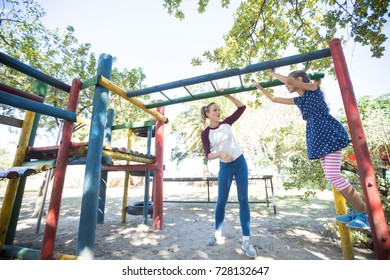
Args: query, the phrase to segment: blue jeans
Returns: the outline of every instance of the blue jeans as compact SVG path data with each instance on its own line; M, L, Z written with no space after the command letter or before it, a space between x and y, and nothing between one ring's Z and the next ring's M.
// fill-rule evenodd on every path
M231 185L234 176L236 181L239 206L239 215L243 236L250 236L250 211L248 197L248 165L243 154L234 161L229 163L220 162L220 167L218 177L218 197L215 212L215 231L221 230L225 215L225 208L227 203Z

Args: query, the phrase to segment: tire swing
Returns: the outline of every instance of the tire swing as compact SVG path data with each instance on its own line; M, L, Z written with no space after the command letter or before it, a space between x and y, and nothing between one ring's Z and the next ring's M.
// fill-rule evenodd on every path
M145 202L143 201L136 201L134 202L129 204L126 208L126 212L131 215L143 215L144 213L144 208L146 208ZM145 126L145 127L134 128L133 130L134 134L140 137L155 137L155 129L156 128L152 127L151 132L152 135L148 135L149 127ZM144 176L146 175L146 171L132 171L129 173L133 176ZM147 207L147 214L152 216L153 212L153 202L149 201ZM149 171L148 176L153 176L153 171ZM145 185L145 187L148 191L148 185ZM147 217L144 218L147 219Z
M131 215L143 215L144 203L143 201L137 201L130 204L126 207L126 212ZM153 213L153 204L154 203L150 202L148 204L148 210L147 208L148 215L154 214Z

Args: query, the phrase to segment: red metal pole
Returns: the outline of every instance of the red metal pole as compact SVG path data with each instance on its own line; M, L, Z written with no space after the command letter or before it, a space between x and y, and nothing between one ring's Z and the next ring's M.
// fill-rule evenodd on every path
M336 74L340 88L346 114L354 151L355 152L359 176L366 204L367 212L369 219L373 243L377 259L390 259L390 240L379 192L376 182L375 174L369 152L363 127L349 74L341 44L340 39L334 39L329 43Z
M20 90L4 84L0 83L0 90L2 90L8 93L15 95L38 102L42 103L44 102L44 98L38 95L31 94L31 93Z
M157 165L154 172L153 183L153 228L159 230L163 229L163 171L164 167L163 162L164 137L164 122L156 118L155 135L155 161ZM160 114L164 115L164 107L160 107L156 109Z
M59 218L62 195L65 180L65 176L70 148L73 129L73 122L65 120L62 132L61 142L58 153L55 172L53 180L53 184L51 196L46 223L41 253L41 259L45 260L49 260L53 259L53 254ZM81 85L81 80L73 80L66 110L73 112L76 112L78 101Z

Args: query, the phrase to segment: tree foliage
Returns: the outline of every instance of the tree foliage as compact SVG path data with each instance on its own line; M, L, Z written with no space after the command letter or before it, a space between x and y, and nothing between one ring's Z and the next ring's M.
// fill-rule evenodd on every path
M69 26L64 33L57 29L53 30L48 29L43 26L39 19L46 14L43 9L38 4L31 0L22 2L18 1L4 0L1 14L1 34L2 46L1 51L14 58L32 67L58 79L68 84L75 78L85 79L89 78L96 68L96 60L94 54L92 54L90 44L80 44L78 40L74 35L74 29ZM28 92L32 92L33 78L27 76L7 67L1 67L1 82ZM45 102L56 107L64 108L69 95L53 87L49 87ZM50 131L59 124L43 117L45 123ZM80 98L81 107L85 108L90 106L87 98ZM19 111L9 107L4 109L6 114L13 115ZM86 91L86 96L90 98L91 92ZM83 111L79 112L84 116Z
M34 68L70 85L73 79L84 81L96 75L97 59L91 49L91 44L80 42L75 36L75 30L71 25L64 30L46 28L40 20L45 14L43 8L33 0L20 1L16 0L3 0L0 4L0 50L10 56ZM110 94L109 107L115 109L115 123L131 122L143 118L147 118L146 113L140 110L133 105L114 94ZM112 71L111 80L126 91L144 87L145 74L141 68L120 70L115 67ZM28 92L32 92L34 79L3 65L0 69L0 82ZM93 87L81 91L77 114L86 118L90 118L92 107ZM65 109L69 94L50 86L44 102L59 108ZM44 131L51 132L59 126L59 120L46 116L42 116L41 127ZM20 110L7 106L0 106L1 112L6 115L20 118L22 114ZM87 128L78 132L74 135L81 140L85 140L89 132ZM114 56L114 65L116 60Z
M390 164L389 157L390 159L390 93L388 93L375 98L368 96L364 96L357 100L360 114L372 162L376 177L376 181L380 194L383 209L389 226L390 222L390 180L389 176ZM356 169L351 170L346 172L349 180L352 181L359 182L359 177ZM338 117L343 123L347 123L347 121L344 113L340 111ZM344 154L353 154L353 150L352 147L348 147Z
M178 114L171 124L171 128L172 134L176 135L176 145L172 150L170 159L178 165L184 160L188 158L203 157L203 150L200 135L202 127L199 121L199 111L202 105L199 101L195 101L190 104L185 111ZM208 162L204 162L205 164Z
M214 63L221 69L228 69L249 64L253 61L267 61L279 58L289 53L304 53L328 47L329 42L335 37L340 38L342 42L350 40L370 48L372 57L381 58L385 50L384 44L387 39L384 29L389 17L389 0L371 1L354 0L350 1L320 0L287 1L283 0L246 0L241 2L234 14L234 24L228 33L224 35L224 46L204 52L201 58L193 58L192 65L201 65L204 59ZM326 185L319 162L307 160L304 133L304 129L295 123L287 123L283 126L275 128L271 135L265 135L259 138L262 151L267 155L267 160L270 164L274 164L295 178L287 187L311 187L323 189ZM358 101L365 126L385 124L388 118L383 116L383 108L389 108L388 99L373 103L369 98ZM174 16L181 20L185 19L182 0L164 0L164 6L169 14ZM310 69L333 72L331 68L332 60L328 58L310 62ZM198 1L198 13L206 12L209 1ZM378 149L384 141L383 135L370 143L377 143L369 149ZM221 5L224 9L230 5L230 1L222 0ZM285 141L288 134L295 136L293 141ZM258 104L261 97L258 93L256 99L252 104ZM265 73L259 73L260 81L265 77ZM248 80L249 76L244 77Z
M293 49L295 53L304 53L328 47L328 43L337 36L344 42L350 39L365 46L369 46L373 57L381 58L385 50L384 42L388 39L383 30L389 16L389 0L369 1L357 0L349 1L327 0L303 0L299 1L277 0L243 0L234 15L234 24L228 34L224 35L225 45L213 50L204 51L203 58L194 58L192 61L194 65L199 65L205 59L218 65L220 69L237 67L248 64L252 61L266 61L282 57L286 51ZM164 6L170 14L182 20L186 17L181 9L182 0L164 0ZM311 62L311 68L322 70L330 69L331 59L323 59ZM205 12L209 1L198 1L198 13ZM221 7L228 7L231 2L227 0L221 0Z
M266 152L270 155L268 159L268 164L276 166L278 171L282 176L283 180L283 185L285 189L304 189L305 191L303 196L307 197L314 194L318 190L323 190L327 188L327 183L324 177L321 165L319 161L308 159L307 154L305 131L305 123L295 115L295 119L291 117L290 121L281 126L273 128L269 136L259 138L260 145L268 148Z

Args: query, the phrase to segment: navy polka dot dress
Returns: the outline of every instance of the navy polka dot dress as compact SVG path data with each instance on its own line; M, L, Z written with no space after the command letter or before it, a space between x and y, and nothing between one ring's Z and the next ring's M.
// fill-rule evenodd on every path
M314 91L306 90L302 96L296 97L294 98L294 102L299 108L303 118L306 122L306 141L309 159L316 159L322 156L342 149L348 145L349 141L349 137L345 129L340 122L329 113L329 108L325 102L323 93L319 86L318 89Z

